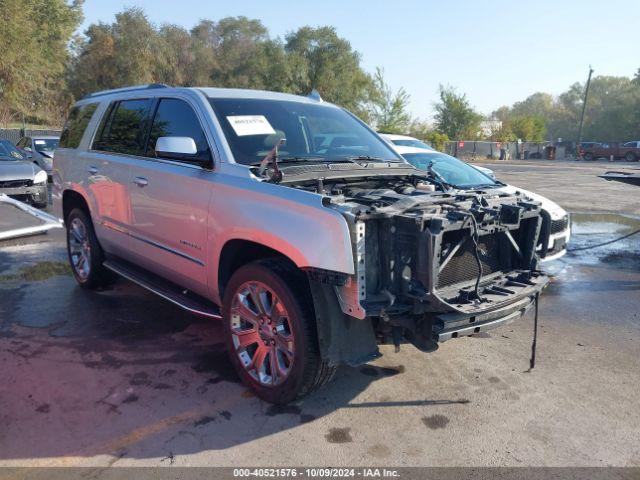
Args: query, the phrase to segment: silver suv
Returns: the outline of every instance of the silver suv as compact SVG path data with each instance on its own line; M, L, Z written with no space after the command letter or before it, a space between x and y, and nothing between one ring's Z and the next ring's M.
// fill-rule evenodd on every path
M378 344L411 344L425 352L437 350L438 342L487 330L520 317L532 304L548 278L538 270L535 248L541 225L539 204L515 193L455 191L432 170L420 171L403 161L384 140L352 114L319 98L258 91L209 88L170 88L160 84L94 93L80 100L71 110L54 160L54 206L66 225L69 261L80 286L93 289L109 281L111 271L131 280L191 312L222 321L231 360L243 380L262 398L273 403L289 402L328 382L339 364L359 365L378 356Z

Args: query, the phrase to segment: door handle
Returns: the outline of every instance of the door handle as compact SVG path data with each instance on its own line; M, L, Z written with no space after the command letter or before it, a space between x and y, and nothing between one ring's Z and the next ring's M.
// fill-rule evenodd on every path
M98 173L98 168L94 166L89 166L87 170L92 175L94 175Z
M133 179L133 183L134 183L140 187L144 187L148 185L148 181L146 178L142 177L135 177L134 181Z

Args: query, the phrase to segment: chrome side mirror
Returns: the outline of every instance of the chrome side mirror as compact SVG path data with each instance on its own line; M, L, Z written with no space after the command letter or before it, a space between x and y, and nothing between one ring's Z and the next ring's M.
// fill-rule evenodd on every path
M159 158L176 159L184 160L193 159L197 153L197 148L194 140L189 137L159 137L156 142L155 149L156 154Z

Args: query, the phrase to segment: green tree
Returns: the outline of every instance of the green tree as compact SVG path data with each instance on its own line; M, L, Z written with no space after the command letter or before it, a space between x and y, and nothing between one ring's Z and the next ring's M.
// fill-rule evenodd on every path
M325 100L338 104L367 119L367 105L373 94L373 85L372 78L360 67L360 56L358 52L354 51L348 41L339 37L333 27L303 27L286 36L285 49L289 59L292 76L292 89L295 93L306 95L315 88Z
M158 58L163 58L159 50L159 35L142 10L132 7L116 15L116 22L110 25L102 23L90 25L85 33L86 38L77 47L78 52L73 65L71 79L71 87L73 94L77 97L93 91L132 85L156 82Z
M394 93L384 79L384 74L382 68L377 68L373 80L373 93L370 102L370 121L377 130L389 133L407 133L411 122L411 116L407 110L409 103L410 97L402 87Z
M543 118L548 116L554 110L554 99L552 95L544 92L538 92L531 95L522 101L514 103L514 104L510 110L510 114L515 116L536 117Z
M640 97L640 88L628 77L596 76L592 81L585 116L584 138L608 141L615 141L634 140L640 137L640 126L638 122L638 109Z
M465 94L460 95L451 87L445 87L440 84L439 91L440 100L435 106L436 113L434 117L436 129L441 133L445 134L451 139L476 139L479 133L482 116L472 108Z
M193 50L193 43L192 38L188 30L178 26L170 24L162 25L157 33L157 39L156 60L154 63L154 77L155 81L171 85L184 86L190 84L192 69L196 59Z
M410 124L408 131L408 134L425 142L437 150L444 151L446 143L450 140L447 135L439 132L426 122L417 119L413 119Z
M640 138L640 70L633 79L626 77L597 76L592 79L585 115L583 138L590 140L619 141ZM501 107L492 114L499 118L519 137L526 133L528 139L538 139L542 136L550 140L559 138L568 139L576 139L583 101L585 85L581 83L575 83L557 97L544 93L537 93L520 102L516 102L512 107Z
M46 122L58 121L69 99L64 96L64 86L66 69L69 56L67 45L71 39L74 31L82 20L82 0L76 0L71 3L61 0L3 0L0 6L0 22L3 26L0 38L0 111L5 119L23 117L29 121Z
M266 28L260 21L241 16L224 18L214 25L212 33L216 63L211 74L212 83L219 86L240 88L277 89L284 91L290 91L289 72L282 44L278 41L270 39Z
M527 116L515 116L506 122L505 128L512 133L515 139L520 139L524 141L539 142L544 141L546 130L544 121L541 117ZM504 138L505 141L510 139Z

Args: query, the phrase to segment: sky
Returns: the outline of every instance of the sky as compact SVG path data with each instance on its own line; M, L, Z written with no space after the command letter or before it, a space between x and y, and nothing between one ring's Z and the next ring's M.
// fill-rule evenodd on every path
M558 95L576 81L585 82L591 64L595 75L633 76L640 66L640 0L500 0L434 1L322 0L315 2L300 0L241 0L232 2L213 0L86 0L84 6L85 19L80 31L95 22L113 23L115 14L127 7L141 7L153 24L171 23L190 28L200 20L242 15L261 20L273 37L282 37L302 26L334 26L340 36L346 38L361 55L363 68L370 72L382 66L387 81L394 90L403 87L411 95L410 110L413 115L426 120L431 120L440 84L453 86L461 93L465 93L475 108L486 114L503 105L510 105L539 90Z

